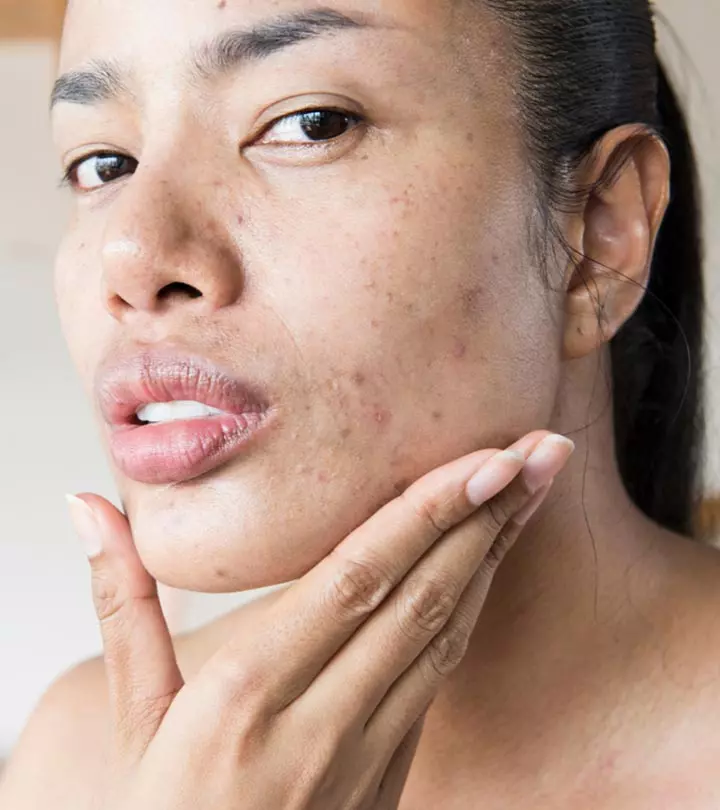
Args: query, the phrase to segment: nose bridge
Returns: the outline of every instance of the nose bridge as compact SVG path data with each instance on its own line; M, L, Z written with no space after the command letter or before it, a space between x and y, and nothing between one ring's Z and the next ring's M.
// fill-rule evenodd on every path
M205 183L192 180L183 170L183 161L166 151L164 159L140 164L111 203L102 243L102 268L106 303L112 315L118 318L135 311L159 311L200 298L206 308L215 309L233 303L239 295L242 282L239 259L231 246L233 242L213 208L211 201L201 199ZM173 292L183 292L178 296L164 295L173 284ZM184 161L193 160L186 153Z

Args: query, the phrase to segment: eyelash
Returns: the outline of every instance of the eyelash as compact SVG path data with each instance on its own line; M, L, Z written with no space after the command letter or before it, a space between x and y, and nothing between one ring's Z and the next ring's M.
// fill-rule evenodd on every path
M269 132L281 122L303 117L313 113L335 113L348 119L349 125L347 131L337 136L315 142L291 144L280 142L280 146L287 146L305 149L310 148L322 148L333 142L338 140L361 124L366 123L366 119L357 113L338 107L310 107L283 115L272 121L256 136L255 140L259 139ZM105 150L94 151L79 157L71 163L63 173L59 185L63 187L77 188L75 174L82 164L93 158L120 158L127 161L136 162L133 158L122 153ZM115 181L110 181L94 189L85 190L79 189L80 193L89 193L110 184Z

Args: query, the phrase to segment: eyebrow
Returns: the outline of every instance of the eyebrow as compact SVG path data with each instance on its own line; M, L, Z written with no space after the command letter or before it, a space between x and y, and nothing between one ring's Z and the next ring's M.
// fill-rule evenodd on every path
M374 24L364 17L354 18L335 10L321 8L290 13L250 27L230 30L198 48L192 61L195 73L206 79L238 69L250 63L259 61L281 50L306 40L317 38L343 30L390 26ZM91 63L86 69L68 72L59 77L53 87L50 104L51 108L61 101L77 104L90 105L116 98L127 90L122 71L112 62L100 60Z

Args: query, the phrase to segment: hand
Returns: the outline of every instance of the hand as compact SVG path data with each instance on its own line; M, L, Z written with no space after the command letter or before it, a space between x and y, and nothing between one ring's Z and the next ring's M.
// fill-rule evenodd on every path
M71 504L80 535L103 543L91 559L94 601L101 627L112 715L114 784L102 809L111 810L396 810L420 739L424 717L445 678L461 661L498 565L570 456L573 443L552 438L527 459L549 433L541 430L524 437L508 451L481 450L430 472L364 522L314 568L284 591L247 633L237 634L187 684L183 681L157 594L157 586L137 556L126 517L98 495L85 495Z

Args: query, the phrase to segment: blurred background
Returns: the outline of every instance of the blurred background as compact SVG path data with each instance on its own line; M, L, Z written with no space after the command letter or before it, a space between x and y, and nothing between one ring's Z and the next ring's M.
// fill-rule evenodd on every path
M87 562L76 542L65 511L64 493L91 490L116 499L112 480L99 447L90 413L66 353L55 314L51 280L53 255L67 215L68 198L57 189L60 169L49 140L48 99L54 75L64 0L0 0L0 297L3 306L0 321L0 760L8 755L34 704L51 681L74 663L100 652L100 638L92 608ZM698 517L711 542L716 535L720 482L720 285L720 163L719 135L720 117L720 50L716 42L720 26L719 0L659 0L661 49L692 116L692 129L700 155L706 203L708 254L708 400L709 442L706 469L706 501ZM162 589L162 598L173 633L196 627L261 592L227 595L205 595Z

